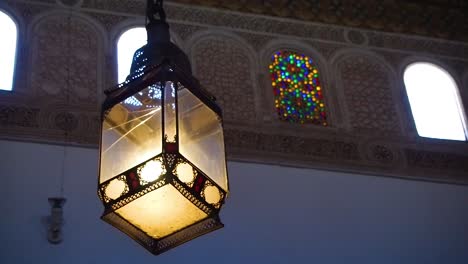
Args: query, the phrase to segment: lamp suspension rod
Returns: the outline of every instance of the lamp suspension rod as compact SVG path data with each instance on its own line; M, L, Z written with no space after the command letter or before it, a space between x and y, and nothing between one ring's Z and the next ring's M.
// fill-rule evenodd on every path
M158 19L154 16L158 14L160 22L161 21L166 23L166 16L165 12L163 8L163 0L147 0L147 8L146 13L147 19L149 23L154 22Z

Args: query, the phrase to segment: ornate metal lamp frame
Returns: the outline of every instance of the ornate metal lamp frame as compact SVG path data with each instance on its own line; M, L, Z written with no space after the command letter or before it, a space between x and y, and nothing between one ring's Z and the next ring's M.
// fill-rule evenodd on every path
M147 16L149 21L147 26L148 36L148 44L136 51L132 64L131 73L125 82L105 92L107 97L102 106L101 122L105 121L106 116L113 107L150 86L159 87L161 95L161 131L165 134L165 96L166 82L172 82L175 90L175 99L176 133L173 141L162 135L162 151L163 152L103 182L98 182L98 195L105 207L102 219L128 235L154 254L159 254L199 236L223 227L219 217L220 210L228 193L199 168L179 152L179 109L177 102L179 91L186 89L190 92L217 115L222 125L222 112L220 108L215 102L215 98L203 89L195 78L191 76L190 62L185 54L170 41L168 26L165 20L165 14L162 8L162 0L155 2L148 0ZM116 211L135 200L168 184L172 185L189 201L208 216L207 217L172 234L157 239L149 235L119 215ZM164 174L158 179L152 182L147 182L139 176L139 171L148 161L157 160L163 164ZM187 163L193 168L194 176L193 181L187 183L180 180L176 174L176 166L181 163ZM109 183L117 179L124 182L126 187L122 194L116 199L109 198L106 194L106 189ZM214 186L219 190L220 198L218 203L213 204L206 201L204 193L205 186ZM160 19L154 19L155 14L159 15Z

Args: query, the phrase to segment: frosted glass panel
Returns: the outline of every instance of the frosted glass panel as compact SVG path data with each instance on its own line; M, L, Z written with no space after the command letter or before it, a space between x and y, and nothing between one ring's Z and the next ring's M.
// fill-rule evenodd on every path
M223 130L217 115L209 108L205 105L187 89L183 89L178 92L179 122L179 150L181 154L201 170L226 191L228 191L225 157Z
M139 228L153 238L161 238L181 229L197 222L207 217L207 214L202 211L188 200L178 191L171 185L166 185L135 200L115 212L120 215L129 222Z
M154 86L145 90L134 96L141 104L131 104L123 102L113 107L105 118L103 125L101 148L101 165L100 182L103 182L157 155L162 152L161 111L161 106L160 97L155 96L151 97L151 91L155 89Z
M164 95L164 99L165 109L164 107L165 115L165 136L167 136L167 141L170 142L175 142L176 130L176 124L175 101L175 88L172 82L166 82Z

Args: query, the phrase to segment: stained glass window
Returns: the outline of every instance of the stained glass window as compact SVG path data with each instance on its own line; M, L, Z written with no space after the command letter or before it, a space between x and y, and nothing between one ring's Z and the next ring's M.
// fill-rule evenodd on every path
M321 85L319 72L313 60L309 56L300 55L290 51L279 51L274 54L269 68L275 100L276 109L280 119L294 123L310 123L324 126L328 126L325 104L323 94L323 88Z
M17 35L17 28L16 24L10 16L0 10L0 35L2 36L2 40L0 42L0 90L4 90L11 91L13 86L13 80L15 64L16 57Z

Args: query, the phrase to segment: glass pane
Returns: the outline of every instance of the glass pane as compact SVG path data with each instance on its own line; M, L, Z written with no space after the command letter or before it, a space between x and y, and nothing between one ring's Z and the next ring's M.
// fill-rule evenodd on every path
M435 65L428 63L414 63L407 67L404 74L404 81L416 127L419 135L425 137L456 140L466 140L465 129L465 120L459 97L456 83L448 73L444 70Z
M227 191L228 189L226 169L223 129L217 115L209 108L205 105L187 89L181 89L178 93L179 121L179 149L181 154L206 174L222 188Z
M275 100L275 106L280 119L294 123L310 123L324 126L328 126L325 102L323 95L323 87L320 81L320 75L313 59L309 57L289 51L279 51L272 56L272 60L269 69Z
M154 85L133 96L139 103L133 104L123 102L113 107L104 119L103 126L101 148L101 163L100 182L103 182L157 155L162 152L161 111L161 99L154 95L153 91L161 88Z
M188 200L176 189L171 185L165 185L135 200L115 212L120 215L132 224L136 226L153 238L161 238L173 233L181 229L197 222L207 217L207 214L202 211Z
M164 103L165 105L164 112L165 110L165 136L167 136L167 141L170 142L175 142L176 132L176 122L175 111L176 113L175 104L175 88L173 83L171 82L166 82L165 89Z
M17 28L15 22L6 14L0 11L0 34L2 38L0 42L0 90L12 90L14 70L15 66L16 47L17 37Z

